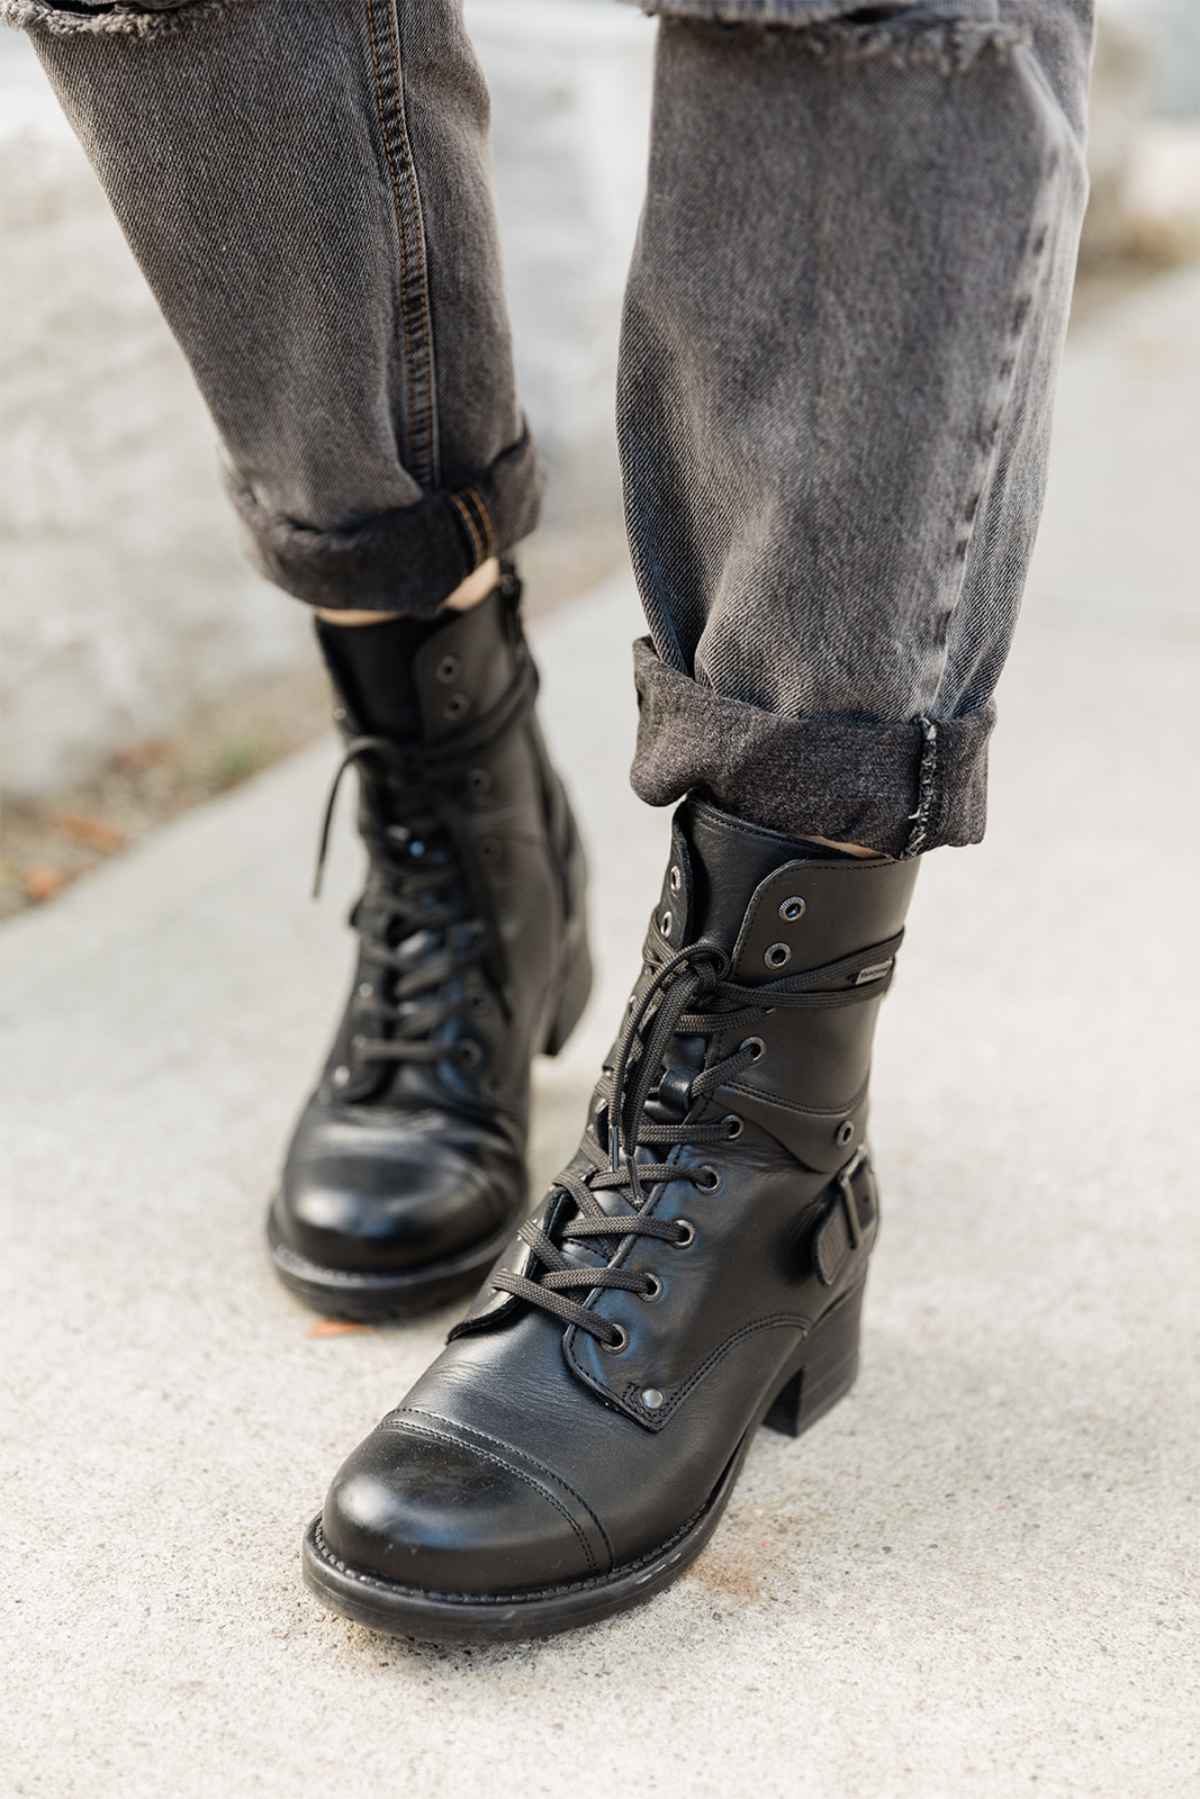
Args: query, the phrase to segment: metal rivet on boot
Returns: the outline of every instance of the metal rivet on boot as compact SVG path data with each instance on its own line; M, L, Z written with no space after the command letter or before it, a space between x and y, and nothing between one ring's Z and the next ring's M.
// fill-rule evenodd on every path
M659 1389L649 1388L643 1391L641 1395L641 1402L646 1409L653 1410L660 1409L664 1403L664 1395Z
M785 922L792 923L797 921L804 915L806 908L806 902L801 896L792 896L785 899L778 908L779 915Z

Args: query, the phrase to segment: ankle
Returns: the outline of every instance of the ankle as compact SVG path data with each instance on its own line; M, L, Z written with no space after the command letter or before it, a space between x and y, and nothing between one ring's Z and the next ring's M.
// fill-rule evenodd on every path
M856 843L833 840L823 836L812 834L805 834L798 841L854 858L865 860L883 861L889 859L873 849Z
M500 563L493 557L476 569L442 603L442 610L465 611L479 604L496 586L500 578ZM318 608L317 615L323 622L337 626L360 627L390 622L402 615L390 612L351 610L330 610Z

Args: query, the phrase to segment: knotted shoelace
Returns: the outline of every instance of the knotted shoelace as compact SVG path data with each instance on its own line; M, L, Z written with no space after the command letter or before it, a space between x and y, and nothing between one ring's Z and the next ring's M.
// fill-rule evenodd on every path
M686 1181L703 1192L717 1186L718 1172L709 1166L686 1166L666 1160L638 1161L637 1152L723 1144L741 1136L743 1125L735 1114L665 1124L645 1117L645 1108L656 1089L671 1042L676 1036L712 1039L748 1029L772 1009L841 1006L881 997L891 983L895 953L904 933L822 967L749 988L729 980L730 959L720 945L704 939L675 953L652 925L648 964L655 971L623 1027L610 1072L603 1074L580 1151L588 1167L560 1175L550 1193L561 1197L557 1218L552 1206L550 1230L530 1219L518 1233L535 1257L536 1273L495 1272L490 1285L590 1334L602 1347L615 1351L625 1346L625 1331L571 1294L621 1290L652 1299L658 1292L657 1276L610 1266L577 1266L563 1252L564 1244L612 1242L641 1237L684 1248L695 1236L689 1220L659 1220L643 1210L654 1185L668 1181ZM685 1096L689 1113L759 1058L761 1044L750 1038L691 1077ZM629 1208L607 1213L596 1195L618 1192ZM601 1121L607 1119L606 1142L600 1140Z
M373 1024L375 1034L356 1032L350 1043L357 1064L435 1063L450 1054L472 1068L482 1053L474 1039L464 1038L448 1049L443 1027L472 1010L477 1000L462 977L479 967L507 1017L511 1015L508 963L471 806L476 783L487 776L472 763L533 706L537 682L533 662L526 660L506 694L470 727L432 744L406 744L380 735L360 734L349 739L334 773L322 821L313 888L319 896L340 786L348 769L363 762L373 766L377 779L365 782L362 833L371 864L368 884L349 921L360 937L362 960L376 975L354 998L355 1016ZM398 947L415 931L430 933L430 947L416 963Z

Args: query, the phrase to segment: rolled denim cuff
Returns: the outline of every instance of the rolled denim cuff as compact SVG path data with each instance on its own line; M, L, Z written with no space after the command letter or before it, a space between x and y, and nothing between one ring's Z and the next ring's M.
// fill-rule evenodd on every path
M171 34L201 23L229 8L236 0L138 0L137 4L125 4L112 0L76 0L76 4L67 8L58 0L0 0L0 22L63 37L91 33L105 36L148 37Z
M980 53L1005 51L1029 40L1026 29L1000 20L997 0L893 0L890 5L865 6L864 0L636 0L643 11L652 16L726 26L742 25L803 31L803 41L815 57L830 61L883 59L899 65L920 64L951 72L968 67Z
M534 442L528 432L465 486L427 494L413 505L379 513L337 529L318 529L264 509L237 470L226 470L226 485L248 535L252 557L268 579L298 599L321 608L376 611L428 617L481 563L510 549L534 528L540 507L541 477Z
M982 840L986 821L987 743L996 717L993 704L951 721L922 717L897 722L843 713L788 718L722 695L661 661L647 637L634 645L635 679L639 704L638 741L631 774L634 791L650 805L672 805L690 792L701 792L734 816L795 837L815 835L865 846L890 857L907 857L944 845L967 845Z

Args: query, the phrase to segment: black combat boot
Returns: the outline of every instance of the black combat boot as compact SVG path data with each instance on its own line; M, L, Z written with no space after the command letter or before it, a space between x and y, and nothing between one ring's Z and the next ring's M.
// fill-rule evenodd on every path
M353 1618L386 1630L434 1638L486 1640L549 1634L630 1608L677 1578L713 1534L760 1423L796 1437L848 1391L856 1375L863 1287L877 1228L877 1190L864 1144L871 1045L878 1006L888 988L917 865L826 858L692 801L677 814L668 874L645 941L643 970L591 1106L579 1152L493 1271L474 1309L409 1395L344 1464L305 1540L305 1576L323 1600Z
M337 716L346 741L322 833L322 858L340 774L353 763L360 775L360 829L369 856L366 886L350 917L360 943L350 996L319 1081L296 1126L267 1225L272 1257L284 1284L325 1313L359 1319L405 1315L473 1290L524 1212L530 1062L536 1052L557 1053L584 1008L592 978L585 932L583 860L563 788L549 763L533 709L538 678L520 628L516 577L507 572L497 590L471 610L443 615L434 626L399 621L362 628L318 627L341 703Z

